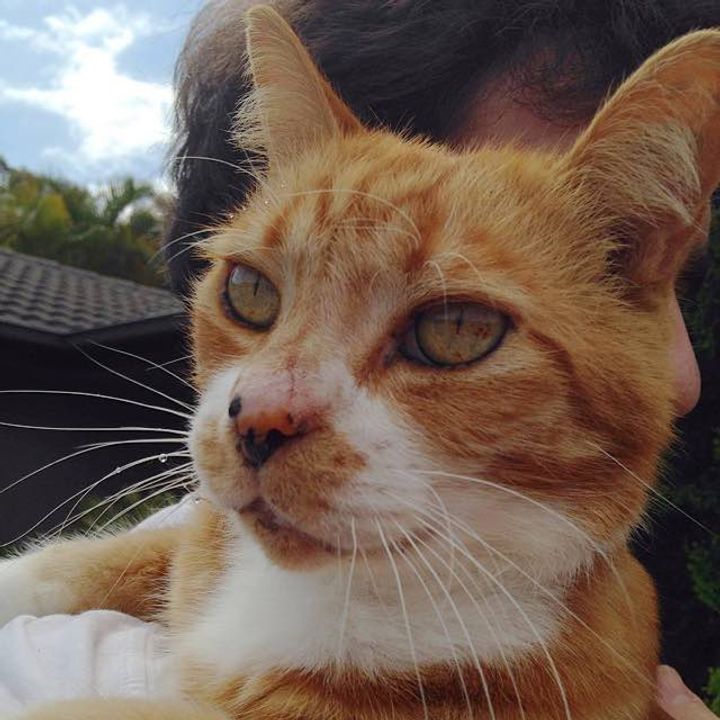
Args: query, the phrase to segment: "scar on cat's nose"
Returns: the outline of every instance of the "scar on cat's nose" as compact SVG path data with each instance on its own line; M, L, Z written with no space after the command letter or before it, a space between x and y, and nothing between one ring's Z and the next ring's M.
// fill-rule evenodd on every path
M228 409L228 414L230 418L236 418L242 410L242 402L240 396L235 396L231 402Z

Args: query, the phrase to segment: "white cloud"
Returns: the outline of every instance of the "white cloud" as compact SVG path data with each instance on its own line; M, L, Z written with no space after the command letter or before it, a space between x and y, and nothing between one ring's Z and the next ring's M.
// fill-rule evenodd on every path
M68 156L89 166L103 163L112 165L145 153L169 139L169 116L172 99L171 87L167 84L143 81L124 74L118 69L118 55L140 39L164 30L146 14L131 14L124 5L118 5L111 10L98 8L84 15L69 7L62 14L45 17L43 29L14 26L0 19L0 40L23 42L39 52L54 55L47 87L19 87L0 82L0 101L22 103L58 114L68 122L78 146L71 151L53 147L46 147L43 154L58 157Z

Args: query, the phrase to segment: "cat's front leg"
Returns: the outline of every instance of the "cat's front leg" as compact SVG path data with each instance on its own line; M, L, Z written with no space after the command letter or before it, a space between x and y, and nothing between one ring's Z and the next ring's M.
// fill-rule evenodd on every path
M64 701L36 707L19 716L16 720L231 720L231 718L215 708L174 701L152 701L132 699L102 699Z
M91 609L109 609L124 612L146 620L155 614L172 557L184 531L182 527L157 528L94 539L78 539L49 544L33 552L0 562L0 626L19 615L26 614L39 616L57 613L76 613Z

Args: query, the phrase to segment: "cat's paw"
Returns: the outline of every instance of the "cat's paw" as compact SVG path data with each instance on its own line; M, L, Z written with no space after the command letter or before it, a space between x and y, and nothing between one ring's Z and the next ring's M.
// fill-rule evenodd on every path
M62 611L69 603L69 590L60 583L43 578L42 565L34 554L0 561L0 627L19 615L31 615L40 616Z

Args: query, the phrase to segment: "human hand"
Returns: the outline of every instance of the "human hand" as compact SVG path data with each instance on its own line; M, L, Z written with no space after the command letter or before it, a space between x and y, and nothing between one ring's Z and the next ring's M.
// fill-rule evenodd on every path
M676 720L717 720L717 716L712 713L704 704L701 699L687 688L678 674L672 667L662 665L658 668L656 677L657 683L657 702L666 713Z

